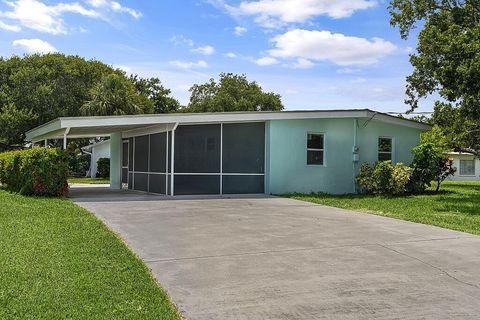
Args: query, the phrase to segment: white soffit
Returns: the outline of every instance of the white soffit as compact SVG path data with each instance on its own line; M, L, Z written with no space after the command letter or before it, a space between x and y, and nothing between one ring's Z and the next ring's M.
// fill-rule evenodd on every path
M165 125L177 123L182 124L199 124L223 122L247 122L277 120L318 119L335 118L357 118L372 119L383 122L424 130L429 130L430 126L422 123L400 118L366 109L354 109L352 110L330 110L263 112L236 112L214 113L189 113L159 114L116 116L88 117L79 117L59 118L31 130L26 133L26 140L35 142L40 141L46 138L58 138L62 136L66 129L70 128L69 137L84 137L107 136L114 132L135 131L139 131L144 128L160 125Z

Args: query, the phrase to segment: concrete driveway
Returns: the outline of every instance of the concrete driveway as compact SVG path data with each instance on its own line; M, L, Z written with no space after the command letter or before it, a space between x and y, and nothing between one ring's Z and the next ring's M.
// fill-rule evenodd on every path
M168 200L160 196L87 188L72 190L73 201L93 212L124 239L152 270L158 281L167 291L187 319L480 319L480 237L458 232L366 214L358 213L281 198L191 199Z

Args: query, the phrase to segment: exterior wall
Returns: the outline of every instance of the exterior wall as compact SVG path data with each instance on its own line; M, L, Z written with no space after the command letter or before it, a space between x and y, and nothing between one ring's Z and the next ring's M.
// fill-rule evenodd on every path
M378 122L374 120L368 121L363 119L358 121L358 144L360 151L360 163L366 162L373 163L378 160L378 137L389 137L393 139L393 149L392 162L396 163L400 162L406 165L410 165L413 160L413 154L411 153L411 149L420 143L420 136L421 130L397 125Z
M447 179L451 180L462 181L480 181L480 159L475 159L475 175L473 176L461 176L460 173L460 160L473 160L474 156L473 155L465 154L450 154L449 156L454 162L454 167L458 169L457 170L454 176Z
M359 149L359 163L354 163L353 155L355 119L350 119L320 119L298 120L271 120L267 126L267 193L274 194L280 194L290 192L299 192L303 193L320 192L335 194L352 193L356 191L354 180L360 164L364 162L377 162L378 137L393 137L393 162L402 162L408 165L414 159L410 150L420 142L420 130L403 126L388 124L366 119L358 119L357 130L357 145ZM324 133L325 153L324 166L307 165L307 134L309 133Z
M307 193L312 192L343 193L353 192L353 163L352 158L353 136L353 119L310 119L308 120L271 120L268 126L269 156L268 174L269 184L268 192L272 194L280 194L288 192L294 192ZM307 165L307 135L309 133L324 133L324 165Z
M91 161L90 172L91 177L94 178L96 177L97 169L97 163L98 159L103 158L110 158L110 139L106 142L97 144L92 147Z

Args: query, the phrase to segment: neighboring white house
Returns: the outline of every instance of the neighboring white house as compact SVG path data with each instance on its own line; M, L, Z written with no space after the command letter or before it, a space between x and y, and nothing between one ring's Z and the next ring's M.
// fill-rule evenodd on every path
M90 169L88 173L88 176L95 178L97 173L97 163L98 159L103 158L110 158L110 140L105 140L100 142L99 142L82 148L83 151L87 153L91 154L91 160Z
M480 159L477 158L472 154L467 153L449 152L448 155L454 162L453 166L457 169L454 176L448 178L451 180L461 180L465 181L472 180L480 180Z

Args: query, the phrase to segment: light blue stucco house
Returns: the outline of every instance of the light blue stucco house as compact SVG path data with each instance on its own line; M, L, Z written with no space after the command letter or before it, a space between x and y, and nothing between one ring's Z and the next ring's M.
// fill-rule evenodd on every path
M412 160L411 149L419 143L421 131L430 130L428 125L366 109L340 110L177 114L94 117L60 118L27 132L27 140L37 144L47 139L63 138L66 146L67 139L90 137L110 137L111 175L111 187L117 189L125 188L146 192L173 195L219 194L251 194L255 193L276 194L291 192L323 192L337 194L357 192L355 177L362 162L374 162L378 160L390 160L410 164Z

